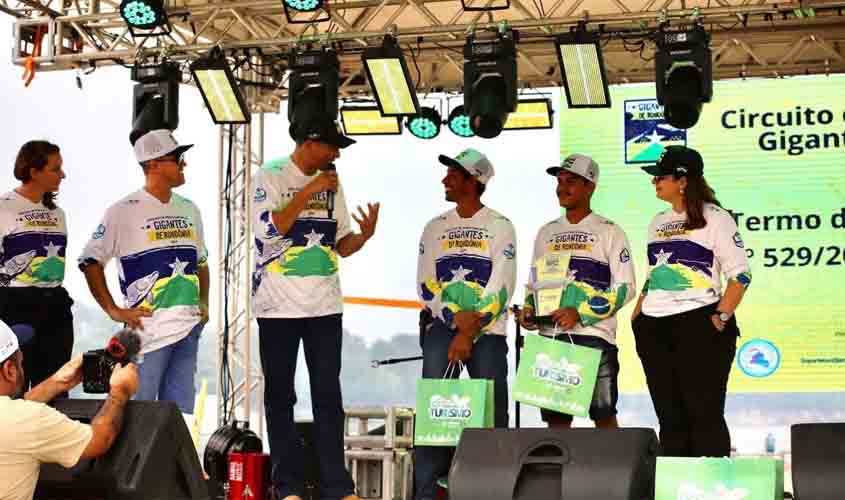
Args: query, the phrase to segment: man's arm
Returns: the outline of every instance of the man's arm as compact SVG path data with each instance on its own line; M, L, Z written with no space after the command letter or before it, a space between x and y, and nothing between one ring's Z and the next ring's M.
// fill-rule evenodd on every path
M125 407L128 401L137 390L139 381L136 365L130 363L126 366L116 365L110 379L110 391L108 397L91 423L92 437L82 454L80 458L87 459L99 457L109 450L120 433L123 425Z
M116 305L107 285L103 267L99 262L90 262L83 265L83 269L89 289L97 302L101 307L109 316L113 320L117 322L124 323L131 328L138 329L144 329L140 318L152 316L152 312L142 308L136 308L128 309L120 308Z
M338 183L337 173L333 171L325 171L320 174L300 191L296 193L292 199L282 209L271 212L272 221L279 235L284 236L293 226L300 214L305 208L310 198L315 194L324 191L337 191Z
M47 403L51 401L60 394L67 392L78 385L82 380L82 365L83 359L82 355L79 355L68 362L53 375L28 391L24 396L25 400Z
M368 202L368 212L365 214L360 206L358 208L358 215L353 213L352 217L359 225L361 232L348 234L338 241L336 245L337 253L342 257L347 257L359 251L373 235L375 231L379 215L380 203L372 204Z

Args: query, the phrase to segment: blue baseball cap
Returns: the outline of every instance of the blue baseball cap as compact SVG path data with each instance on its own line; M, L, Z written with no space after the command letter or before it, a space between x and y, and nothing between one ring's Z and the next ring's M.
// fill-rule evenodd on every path
M20 349L20 346L26 344L33 338L35 333L33 327L27 324L19 324L11 326L7 326L4 322L0 321L0 363L4 362Z

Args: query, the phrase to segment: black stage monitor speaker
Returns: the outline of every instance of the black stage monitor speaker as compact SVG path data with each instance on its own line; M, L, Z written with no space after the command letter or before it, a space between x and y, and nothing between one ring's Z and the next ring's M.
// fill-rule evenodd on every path
M794 496L797 500L841 500L845 495L845 423L820 423L816 424L799 424L791 426L792 470L792 477Z
M449 475L449 499L455 500L652 500L654 496L656 457L658 453L658 440L653 429L627 429L609 430L588 428L584 429L465 429L461 436Z
M95 460L83 460L73 468L67 469L55 464L42 465L34 499L47 500L70 499L109 500L206 500L210 497L204 480L197 453L186 425L176 405L169 402L130 401L125 410L123 430L108 453ZM90 423L104 401L65 399L56 401L55 408L74 420Z

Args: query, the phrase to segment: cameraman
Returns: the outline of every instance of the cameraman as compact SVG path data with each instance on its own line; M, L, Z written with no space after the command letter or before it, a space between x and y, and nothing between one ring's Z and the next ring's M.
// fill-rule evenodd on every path
M32 327L17 325L11 328L0 321L0 500L31 500L37 483L41 463L57 463L65 467L72 467L81 460L99 457L108 451L121 431L125 405L138 388L137 368L133 363L126 366L116 365L110 379L110 394L89 426L72 420L45 404L59 394L68 391L82 381L82 356L75 357L43 382L24 394L25 377L22 365L23 357L20 347L33 337Z

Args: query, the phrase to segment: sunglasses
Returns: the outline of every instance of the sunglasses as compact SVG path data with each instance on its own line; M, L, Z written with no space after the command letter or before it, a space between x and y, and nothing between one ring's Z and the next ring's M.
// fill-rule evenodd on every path
M158 161L167 162L174 162L180 167L185 165L186 163L185 164L184 154L183 154L178 157L167 156L159 158Z

